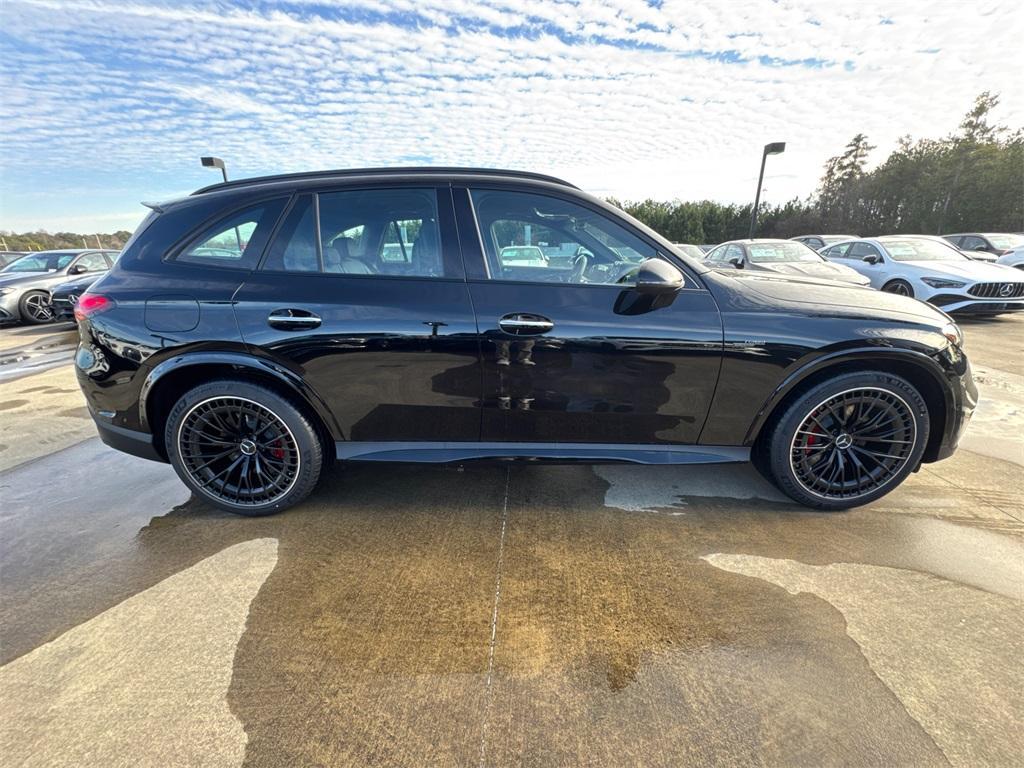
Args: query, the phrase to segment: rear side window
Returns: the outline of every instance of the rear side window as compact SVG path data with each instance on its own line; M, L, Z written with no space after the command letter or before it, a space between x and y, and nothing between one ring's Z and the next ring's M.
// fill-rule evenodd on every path
M243 269L252 269L257 262L271 230L284 205L284 200L280 199L261 203L242 210L209 227L202 233L176 257L176 261L210 266Z
M292 272L312 272L356 276L459 277L447 266L442 247L436 189L430 188L382 188L370 190L350 190L301 196L286 217L269 251L262 269Z

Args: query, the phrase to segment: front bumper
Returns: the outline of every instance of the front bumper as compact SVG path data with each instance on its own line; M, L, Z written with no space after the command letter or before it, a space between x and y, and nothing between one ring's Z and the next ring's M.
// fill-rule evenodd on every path
M74 304L66 298L62 297L55 297L51 296L50 304L56 320L74 320Z
M959 373L948 376L952 396L947 408L946 422L942 437L934 449L926 454L925 461L932 462L947 458L955 452L975 410L978 402L978 390L974 381L970 363L961 351L962 365Z
M1007 299L995 298L982 298L956 293L940 293L927 298L928 302L938 307L948 314L997 314L1024 310L1024 297L1016 297Z
M22 293L16 291L10 294L0 296L0 323L9 323L20 322L20 318L19 301Z

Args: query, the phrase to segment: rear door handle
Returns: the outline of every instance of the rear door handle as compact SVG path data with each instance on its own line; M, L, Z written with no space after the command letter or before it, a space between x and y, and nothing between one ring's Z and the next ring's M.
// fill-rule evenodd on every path
M267 318L268 325L277 329L290 331L311 329L319 327L323 321L319 316L306 310L293 308L273 310Z
M554 328L554 322L542 316L528 313L514 313L505 316L500 319L498 324L500 329L512 335L526 335L546 333Z

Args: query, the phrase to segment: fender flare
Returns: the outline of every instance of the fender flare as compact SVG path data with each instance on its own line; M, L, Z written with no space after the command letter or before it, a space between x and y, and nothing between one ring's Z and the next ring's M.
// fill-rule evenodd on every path
M953 415L954 404L951 397L945 373L939 364L930 355L908 349L872 347L840 350L814 359L788 373L762 405L750 426L744 439L744 445L752 444L777 406L799 385L809 377L837 365L864 360L877 362L879 358L910 364L929 374L943 395L946 424ZM866 371L871 366L865 366Z
M239 352L219 351L197 351L177 354L160 362L149 371L141 387L138 400L139 422L144 430L151 431L148 418L148 399L154 388L168 374L191 366L215 364L256 371L264 375L268 375L284 386L303 403L312 408L335 440L341 439L341 432L335 419L327 405L319 395L299 374L271 360Z

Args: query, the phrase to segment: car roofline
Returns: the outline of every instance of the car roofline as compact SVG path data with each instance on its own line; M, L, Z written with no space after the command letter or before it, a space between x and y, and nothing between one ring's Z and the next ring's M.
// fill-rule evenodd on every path
M283 182L321 181L354 177L401 177L406 176L507 178L540 181L578 190L578 187L562 179L549 175L524 171L490 168L456 167L410 166L406 167L387 167L340 169L292 173L245 178L212 184L201 188L192 193L193 196L229 189Z

